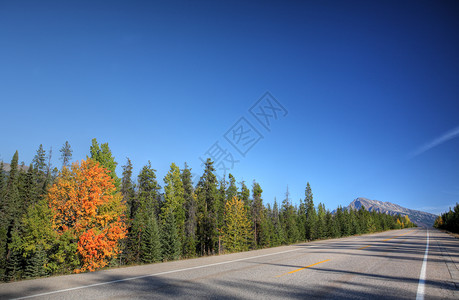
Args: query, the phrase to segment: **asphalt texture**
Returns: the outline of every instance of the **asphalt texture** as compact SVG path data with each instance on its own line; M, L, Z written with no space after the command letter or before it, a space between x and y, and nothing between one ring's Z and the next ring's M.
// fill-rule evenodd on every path
M443 232L433 229L415 228L338 239L319 241L253 251L147 265L106 270L97 272L53 277L0 284L0 299L24 298L39 299L163 299L177 298L192 299L277 299L281 298L322 299L459 299L459 240Z

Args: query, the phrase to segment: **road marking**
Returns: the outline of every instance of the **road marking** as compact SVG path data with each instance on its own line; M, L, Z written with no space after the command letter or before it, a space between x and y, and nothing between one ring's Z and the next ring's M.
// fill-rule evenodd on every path
M357 250L361 250L371 246L372 245L366 245L368 246L364 246L362 247L357 249Z
M285 275L290 274L306 269L317 265L322 263L330 261L330 259L328 259L326 260L312 264L308 266L297 269L280 275L276 276L277 277L281 277Z
M429 244L429 232L427 229L427 236L426 247L422 266L419 279L418 287L417 291L416 300L422 300L424 299L425 291L425 285L426 273L427 263Z
M98 283L59 290L43 293L26 296L12 299L14 300L19 299L24 299L44 296L71 291L105 285L115 283L135 280L144 278L149 277L153 277L186 271L199 269L214 266L227 264L237 262L269 256L302 250L302 248L297 248L295 249L289 250L273 253L266 254L250 257L238 259L205 265L203 265L181 269L168 271L152 274L144 275L116 280Z
M382 241L388 241L395 238L408 234L416 230L411 230L411 231L395 236L394 236L390 238L385 239ZM361 250L372 246L373 245L368 245L357 249L357 250Z
M410 231L396 236L390 237L392 238L385 239L382 241L388 241L395 238L408 234L416 230L412 230Z

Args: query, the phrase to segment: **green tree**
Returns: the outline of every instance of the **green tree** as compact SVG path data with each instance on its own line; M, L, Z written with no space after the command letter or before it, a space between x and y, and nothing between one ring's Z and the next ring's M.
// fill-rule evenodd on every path
M153 214L148 216L144 220L144 229L141 233L142 237L140 243L140 249L141 251L140 256L142 263L151 263L159 261L162 259L161 241L156 218Z
M16 151L11 161L9 174L6 185L2 194L3 201L0 204L0 231L1 245L0 254L2 254L0 264L0 274L2 274L2 278L7 280L14 279L16 275L17 264L18 262L16 258L17 253L12 251L11 242L12 244L13 231L18 229L18 219L20 221L22 204L19 193L18 182L19 175L18 166L18 151Z
M120 185L120 180L116 174L116 169L117 163L114 158L108 145L108 143L104 143L99 146L98 142L97 142L96 138L92 139L92 144L90 148L91 159L98 162L105 168L110 171L109 176L114 180L117 191Z
M176 229L175 230L178 237L178 241L181 246L184 241L185 233L185 217L186 219L184 208L184 190L179 167L174 163L172 163L169 171L164 178L165 185L164 188L164 203L161 209L161 221L164 226L168 218L168 214L171 213L174 215L174 221L176 225Z
M72 157L72 153L73 151L68 141L66 141L60 150L61 155L60 159L62 160L62 167L68 167L70 163Z
M161 231L161 236L163 259L167 261L172 260L177 260L180 256L181 250L181 246L177 230L177 225L175 219L174 213L173 213L172 209L167 210L164 222L161 226L162 230Z
M194 192L194 188L192 183L191 168L190 170L185 162L185 166L181 173L181 177L183 185L183 192L185 212L185 240L183 245L184 249L183 252L185 256L190 257L196 255L196 246L197 242L196 238L197 222L197 209L196 196Z
M251 210L252 214L251 215L252 219L253 229L254 238L253 239L256 248L260 244L261 230L261 223L263 222L263 218L264 208L262 200L262 193L263 191L258 183L254 181L252 190L253 192L253 198Z
M122 166L123 171L122 175L123 175L121 182L121 192L124 202L127 206L128 210L128 215L131 220L134 216L135 210L133 209L135 205L136 198L135 189L135 185L132 179L132 174L133 166L131 161L128 157L127 160L126 165Z
M324 204L320 203L319 203L318 207L317 216L317 220L316 227L317 237L320 239L322 239L326 237L325 235L326 231L325 222L325 216L326 212Z
M290 200L288 186L287 187L286 195L282 205L282 216L283 226L287 239L287 243L296 243L299 239L299 235L298 228L296 222L296 211Z
M313 194L309 182L307 182L307 185L305 191L305 195L306 217L305 227L306 239L308 240L312 240L317 239L317 232L316 228L318 220L317 213L314 205L313 198Z
M236 180L232 174L230 172L229 174L229 184L226 193L226 199L227 201L232 199L233 197L237 197L238 195L238 190L236 184Z
M204 172L199 181L197 187L196 192L198 204L198 246L202 255L205 254L213 254L217 250L218 242L217 219L217 179L214 173L215 171L213 163L209 157L205 163Z
M153 226L152 219L157 217L159 209L158 196L159 185L156 180L155 170L152 169L150 161L143 167L138 176L138 199L133 206L134 211L131 228L128 234L128 238L126 247L127 263L140 262L144 256L143 251L147 251L149 253L154 253L155 249L146 250L145 245L154 246L154 243L144 242L142 241L145 239L149 240L154 229L150 228L151 232L145 235L145 229L147 225Z

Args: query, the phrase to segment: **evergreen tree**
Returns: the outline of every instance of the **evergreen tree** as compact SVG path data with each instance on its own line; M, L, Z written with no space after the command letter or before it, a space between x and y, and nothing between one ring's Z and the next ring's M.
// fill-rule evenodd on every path
M0 261L0 274L4 274L7 276L2 278L5 279L10 280L15 278L16 274L17 264L16 255L21 255L12 252L11 245L13 234L13 229L17 230L18 224L18 220L20 220L22 204L19 193L18 182L19 175L18 166L18 151L16 151L11 161L9 174L7 182L2 196L3 200L0 207L0 237L2 241L0 245L1 246L0 253L3 254Z
M132 174L133 166L130 159L128 157L127 160L126 165L122 166L123 171L122 175L123 175L121 182L121 192L124 202L127 206L128 210L128 215L131 220L134 216L135 212L134 208L135 206L135 186L132 180Z
M33 278L38 277L45 276L48 274L46 270L47 258L47 254L45 250L44 251L43 246L38 246L36 251L32 253L32 256L28 258L27 262L26 263L25 270L24 274L25 278Z
M70 163L72 157L72 153L73 151L68 141L65 142L65 143L59 151L60 151L61 155L60 159L62 160L62 167L68 167Z
M213 254L217 247L218 242L217 221L217 179L214 173L215 171L213 163L209 157L205 164L204 172L198 183L196 191L198 203L198 241L201 254Z
M179 167L173 163L172 163L169 171L164 178L165 185L164 188L164 203L161 209L161 221L163 225L167 220L167 214L172 213L174 216L174 221L176 225L176 229L175 229L180 245L184 242L185 230L184 228L185 224L184 197L184 190Z
M305 230L307 240L313 240L318 238L316 227L317 221L318 221L317 214L314 204L312 190L308 181L305 192L306 219Z
M257 248L260 243L261 229L261 224L263 221L263 212L264 208L262 200L262 196L261 196L263 191L258 183L254 181L252 190L253 192L253 198L251 210L252 214L251 214L253 226L252 225L253 231L255 248Z
M153 214L145 218L144 230L141 233L142 237L140 243L140 249L141 251L140 256L142 263L151 263L159 261L162 259L161 241L156 218Z
M316 230L317 234L317 238L321 239L324 238L325 238L325 213L326 213L324 204L320 203L319 203L318 207L317 216Z
M46 152L43 148L43 146L44 145L40 144L35 156L34 157L33 161L34 169L41 173L45 174L46 170Z
M108 143L104 143L99 146L98 142L97 142L96 138L92 139L92 144L90 148L91 159L98 162L105 168L111 172L109 174L113 180L114 179L116 189L118 189L120 185L120 180L116 174L116 169L117 163L114 158L108 145Z
M223 231L225 224L224 215L225 211L226 199L226 187L227 183L224 177L220 180L220 181L216 199L217 203L216 205L217 207L217 221L218 243L218 253L221 253L222 249L222 239Z
M240 182L241 187L241 191L238 194L238 198L242 200L249 215L251 215L251 210L250 212L251 207L250 192L250 191L246 185L244 180Z
M138 185L139 189L138 194L138 201L134 202L133 206L134 214L133 216L132 225L128 234L128 238L126 248L128 262L140 262L143 255L142 243L144 236L146 224L153 226L150 221L154 218L157 218L159 209L158 194L159 187L156 178L155 170L151 168L150 160L147 165L143 167L138 176ZM149 251L150 254L155 251Z
M230 172L229 174L229 185L226 192L226 199L227 201L233 199L233 197L237 197L238 195L238 190L236 184L236 180L232 174Z
M298 228L296 222L296 211L294 206L290 202L288 186L287 187L286 196L283 201L282 208L282 214L283 226L286 236L288 243L296 243L299 239L299 235Z
M184 255L188 257L196 255L196 246L197 242L196 238L197 222L197 209L196 196L194 192L194 188L192 182L191 171L185 162L185 166L182 172L181 177L183 185L183 192L185 212L185 240L183 245L184 249L183 251Z
M181 250L181 246L178 235L177 230L177 226L174 214L171 209L167 210L164 222L161 226L162 230L161 231L161 240L163 259L167 261L172 260L177 260L180 256Z

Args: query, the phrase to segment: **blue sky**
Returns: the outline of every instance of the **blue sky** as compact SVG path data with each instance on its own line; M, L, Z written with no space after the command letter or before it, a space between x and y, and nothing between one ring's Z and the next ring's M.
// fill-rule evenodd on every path
M238 162L228 171L249 184L255 179L262 185L265 204L284 200L287 184L294 203L304 196L306 181L311 183L316 203L323 202L330 209L347 204L358 196L396 203L406 207L439 213L459 201L459 5L456 1L272 1L231 2L131 1L0 1L0 96L3 128L0 146L0 159L9 162L15 150L19 150L20 160L30 163L39 144L53 148L55 165L59 165L58 150L67 139L74 150L74 161L86 158L93 137L100 142L108 142L119 165L118 176L128 157L133 161L136 174L150 159L161 183L172 161L181 166L186 161L196 173L201 174L200 160L215 142ZM225 138L225 134L249 126L263 136L243 157ZM271 117L268 131L248 110L258 102L268 112L263 95L270 93L286 111Z

